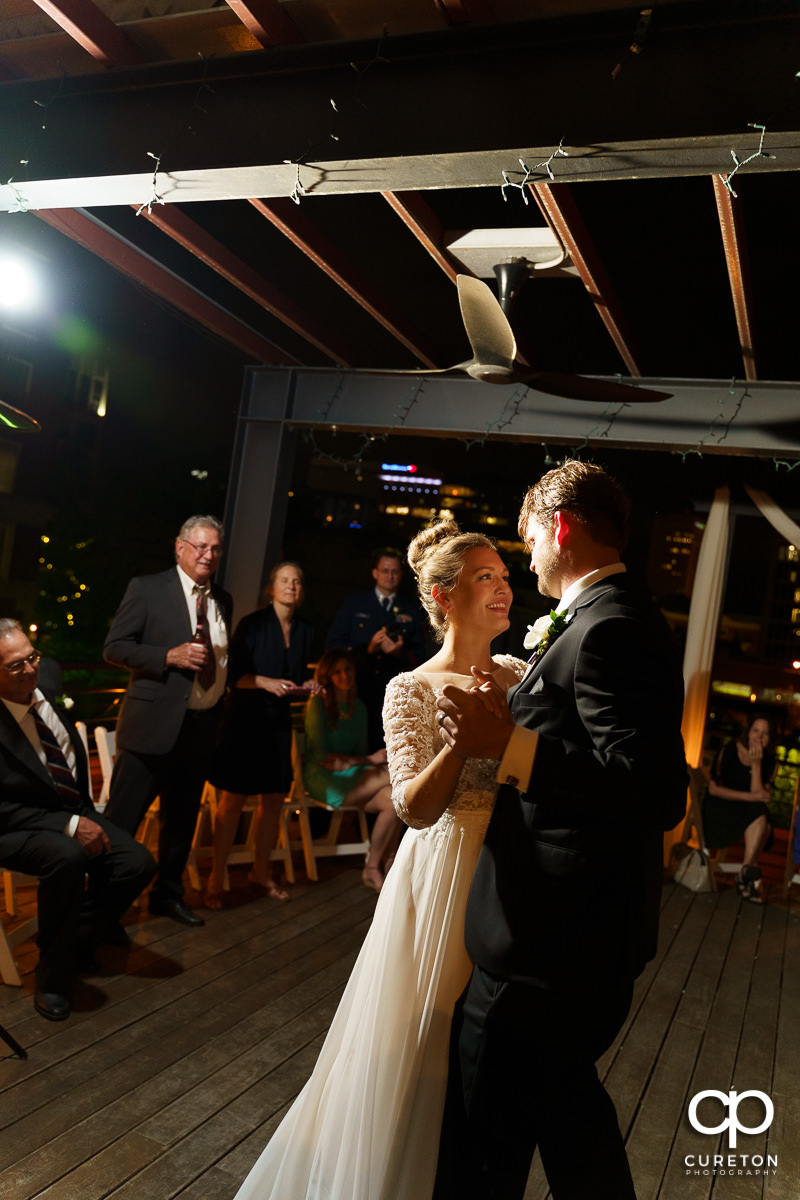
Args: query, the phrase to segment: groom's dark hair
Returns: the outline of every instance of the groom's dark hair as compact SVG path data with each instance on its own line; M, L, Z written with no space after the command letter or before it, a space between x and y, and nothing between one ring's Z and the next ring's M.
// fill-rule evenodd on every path
M528 490L523 500L518 526L521 536L525 539L529 521L532 516L546 526L551 523L557 511L566 509L583 525L594 541L612 547L621 552L627 543L630 502L620 485L597 465L579 460L567 460L561 466L550 471Z

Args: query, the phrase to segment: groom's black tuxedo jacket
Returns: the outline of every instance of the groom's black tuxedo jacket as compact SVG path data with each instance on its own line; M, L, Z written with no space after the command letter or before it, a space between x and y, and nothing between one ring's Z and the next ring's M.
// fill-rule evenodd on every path
M662 873L662 835L684 815L687 780L680 726L684 690L679 665L664 618L623 575L614 575L584 590L570 607L572 620L508 696L514 721L540 733L531 781L525 794L510 786L501 787L469 897L466 928L467 949L473 961L491 973L548 987L599 986L604 980L634 978L655 952Z

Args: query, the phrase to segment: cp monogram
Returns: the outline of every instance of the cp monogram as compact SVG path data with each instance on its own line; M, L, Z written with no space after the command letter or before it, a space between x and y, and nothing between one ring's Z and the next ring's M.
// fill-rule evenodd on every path
M761 1091L751 1090L739 1093L732 1089L727 1095L719 1090L709 1089L696 1094L691 1100L688 1111L690 1123L699 1132L707 1134L716 1134L730 1128L729 1143L731 1150L736 1148L737 1130L753 1134L762 1132L768 1128L774 1118L774 1107L770 1098ZM730 1109L730 1115L717 1126L711 1127L702 1125L697 1118L697 1109L700 1102L707 1097L714 1097L720 1100L723 1106ZM748 1127L741 1124L738 1119L738 1105L744 1098L754 1096L761 1100L766 1114L764 1121L756 1127Z

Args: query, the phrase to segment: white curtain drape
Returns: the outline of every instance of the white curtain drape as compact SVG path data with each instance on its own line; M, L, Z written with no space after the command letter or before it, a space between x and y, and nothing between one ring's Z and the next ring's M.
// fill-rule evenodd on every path
M683 667L685 690L685 700L682 727L687 759L690 768L701 765L711 671L717 632L721 612L722 594L729 529L730 492L727 486L716 490L701 546L691 600ZM800 547L800 527L766 493L745 485L746 491L761 513L779 534L791 544ZM674 832L665 836L665 857L678 834Z
M701 545L691 599L683 666L685 698L682 728L689 767L697 767L701 762L711 671L722 602L722 595L729 527L730 489L726 486L716 489Z
M730 489L726 486L716 489L701 545L691 598L683 665L685 695L682 728L687 760L690 767L699 766L701 761L712 664L721 610L723 586L729 531ZM668 863L671 846L679 839L682 822L664 837L664 863Z
M762 514L783 538L791 544L800 547L800 527L764 492L757 490L745 484L745 489Z

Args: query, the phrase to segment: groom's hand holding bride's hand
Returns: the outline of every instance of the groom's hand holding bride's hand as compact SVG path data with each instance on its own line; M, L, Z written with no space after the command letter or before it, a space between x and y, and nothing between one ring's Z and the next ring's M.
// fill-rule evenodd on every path
M489 676L473 667L476 685L467 692L453 685L446 685L438 702L438 718L442 740L460 757L501 759L514 727L514 722L503 694Z

